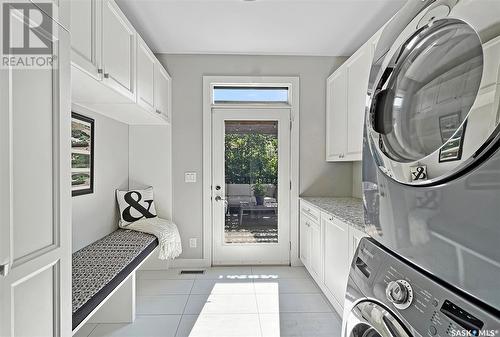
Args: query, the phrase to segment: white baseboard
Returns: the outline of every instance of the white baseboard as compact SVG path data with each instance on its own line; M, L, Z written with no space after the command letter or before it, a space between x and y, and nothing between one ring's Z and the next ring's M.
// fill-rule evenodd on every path
M170 268L206 268L211 266L209 259L182 259L182 258L169 261L162 260L158 259L158 255L156 249L151 255L142 265L140 269L143 270L166 270Z

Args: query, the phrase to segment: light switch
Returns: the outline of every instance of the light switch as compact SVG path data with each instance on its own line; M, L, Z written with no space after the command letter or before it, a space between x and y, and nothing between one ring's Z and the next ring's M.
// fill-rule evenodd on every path
M196 183L197 180L197 176L196 172L185 172L185 183Z

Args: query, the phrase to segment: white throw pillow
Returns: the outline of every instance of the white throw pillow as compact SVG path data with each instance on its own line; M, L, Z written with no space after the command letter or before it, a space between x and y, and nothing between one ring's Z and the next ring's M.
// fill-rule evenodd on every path
M119 227L126 227L131 223L144 218L155 218L157 215L154 203L153 192L153 187L148 188L143 190L137 190L123 191L117 190L116 194L120 212L120 220Z

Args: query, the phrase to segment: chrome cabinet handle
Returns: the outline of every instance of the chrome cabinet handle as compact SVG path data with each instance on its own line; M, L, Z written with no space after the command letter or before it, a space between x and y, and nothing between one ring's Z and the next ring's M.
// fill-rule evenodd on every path
M109 78L109 73L104 73L104 78L107 78L105 79Z
M8 275L9 271L9 268L10 266L7 262L6 264L0 265L0 276L3 276L4 277Z
M97 71L98 74L102 74L103 73L103 69L101 68L100 67Z
M225 200L226 199L224 199L220 196L216 196L215 198L215 202L216 200L217 202Z

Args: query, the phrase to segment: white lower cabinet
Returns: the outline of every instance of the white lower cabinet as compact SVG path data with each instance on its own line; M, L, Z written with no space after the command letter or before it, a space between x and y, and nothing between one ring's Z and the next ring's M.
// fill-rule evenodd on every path
M321 227L319 223L315 222L311 222L309 229L310 233L309 232L310 240L310 258L309 262L310 266L310 272L315 278L319 279L323 279L323 271L322 248L322 238Z
M310 220L308 216L301 212L300 217L300 248L299 250L300 254L300 258L303 264L309 269L310 261L309 263L310 257L310 229L309 231L310 224Z
M367 235L365 233L355 228L310 204L305 201L301 201L300 228L300 258L306 268L323 292L337 312L342 316L345 293L351 262L361 238ZM318 214L318 219L311 217L311 214Z
M348 245L349 245L349 230L348 225L340 221L325 213L322 213L321 221L324 229L324 262L325 272L324 283L327 290L333 295L333 299L338 302L339 306L343 307L345 292L350 265Z

